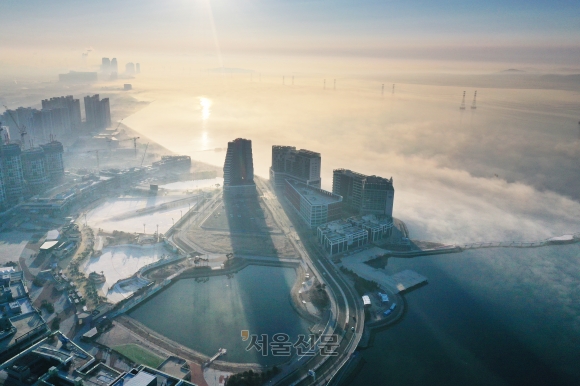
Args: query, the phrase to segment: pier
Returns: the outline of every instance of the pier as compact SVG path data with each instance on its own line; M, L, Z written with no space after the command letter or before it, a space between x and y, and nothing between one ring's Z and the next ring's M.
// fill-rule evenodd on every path
M203 367L208 367L216 360L221 356L227 354L227 350L224 348L220 348L217 353L208 360L208 361L204 363Z
M374 247L350 256L343 258L341 262L344 267L352 271L359 276L367 280L374 281L382 287L387 288L396 293L407 291L427 282L427 278L411 270L405 270L393 275L388 275L385 270L374 268L366 264L366 262L385 255L385 250L377 247Z
M385 275L384 281L389 284L390 288L396 288L398 292L403 292L423 284L427 282L427 278L411 270L405 270L392 275Z

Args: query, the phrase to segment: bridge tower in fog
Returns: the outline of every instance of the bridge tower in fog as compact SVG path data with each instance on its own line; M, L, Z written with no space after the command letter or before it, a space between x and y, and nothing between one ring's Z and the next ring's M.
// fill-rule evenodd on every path
M323 84L323 88L325 91L326 79L324 79Z
M471 107L471 109L475 109L477 108L476 105L476 101L477 91L475 91L472 104Z
M381 96L383 97L384 95L384 84L382 84Z
M392 95L394 95L395 88L395 84L393 84L392 89Z
M466 106L465 105L465 99L466 93L464 90L462 100L460 107L460 110L465 110Z

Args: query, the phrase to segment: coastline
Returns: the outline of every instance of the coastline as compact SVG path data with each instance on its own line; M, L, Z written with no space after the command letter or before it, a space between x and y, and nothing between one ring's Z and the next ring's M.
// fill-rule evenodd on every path
M304 278L305 272L299 261L292 263L281 261L254 260L247 258L236 258L226 269L215 270L199 267L190 268L173 279L170 284L165 287L155 295L166 289L181 279L196 278L233 274L251 265L272 266L294 268L297 274L295 282L289 294L289 301L294 311L302 318L311 324L310 328L320 322L321 318L308 312L298 300L298 291ZM127 314L128 310L113 319L132 331L150 344L161 348L176 355L201 365L211 357L185 346L149 328ZM225 360L216 360L212 365L217 369L225 371L235 371L248 370L261 371L272 367L253 363L238 363ZM295 358L291 357L286 361L275 366L284 366ZM151 270L146 276L153 274L156 270Z

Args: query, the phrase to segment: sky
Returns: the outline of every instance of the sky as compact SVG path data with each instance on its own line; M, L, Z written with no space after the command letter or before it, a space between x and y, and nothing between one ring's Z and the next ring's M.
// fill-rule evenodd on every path
M503 62L533 65L570 66L580 62L580 4L576 1L475 1L471 0L415 1L365 0L361 1L217 0L145 0L82 2L67 0L42 1L34 0L5 0L0 3L0 47L11 54L1 59L3 63L31 62L30 55L43 56L42 64L71 65L89 48L93 56L121 56L126 52L202 55L210 57L209 65L236 67L235 57L241 55L297 55L331 57L371 57L396 59L471 62Z

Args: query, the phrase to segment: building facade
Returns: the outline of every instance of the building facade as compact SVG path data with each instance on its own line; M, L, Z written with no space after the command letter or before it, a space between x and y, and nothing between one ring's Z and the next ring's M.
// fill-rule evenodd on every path
M342 197L332 193L303 183L292 179L285 179L285 197L295 210L303 221L312 229L320 225L340 218L342 213Z
M125 73L128 75L134 75L135 73L135 67L134 63L130 62L126 64L125 69Z
M111 73L118 73L118 63L116 58L112 58L110 65L110 69Z
M42 148L39 147L35 148L31 148L23 151L21 155L23 175L27 185L28 194L37 194L48 188L49 181L46 164L45 154Z
M392 217L384 215L367 215L360 217L353 217L348 219L331 222L318 226L317 231L317 237L319 242L328 255L332 256L361 246L371 242L376 242L382 239L388 238L392 235L393 223Z
M370 214L386 215L392 217L394 198L394 193L393 180L375 176L368 176L345 169L337 169L333 171L333 193L340 195L344 198L344 203L345 207L361 215Z
M100 99L99 94L96 94L92 96L86 96L84 99L85 107L86 123L89 130L102 130L111 126L111 119L109 98Z
M321 154L315 152L303 149L299 150L291 146L282 146L274 145L272 148L272 163L270 169L270 179L273 184L278 187L283 187L285 184L285 179L290 178L314 187L321 188L321 183L320 173L321 167Z
M76 133L80 130L82 121L81 120L81 111L79 99L74 99L72 95L56 97L48 99L42 100L42 107L43 111L48 110L61 110L60 126L53 130L55 135L65 135L71 133Z
M1 211L5 208L6 204L6 194L4 180L4 176L2 168L0 163L0 211Z
M252 148L251 140L239 138L228 143L227 151L223 169L224 173L224 181L223 192L227 197L242 196L252 196L256 194L256 189L254 181L254 174Z
M20 201L24 193L24 180L21 156L21 150L19 145L15 144L10 144L6 145L2 145L0 149L0 153L2 172L3 176L5 193L7 202L12 203Z
M44 150L46 172L51 184L53 184L61 180L64 176L63 151L64 151L62 143L56 141L52 141L48 143L40 146Z

